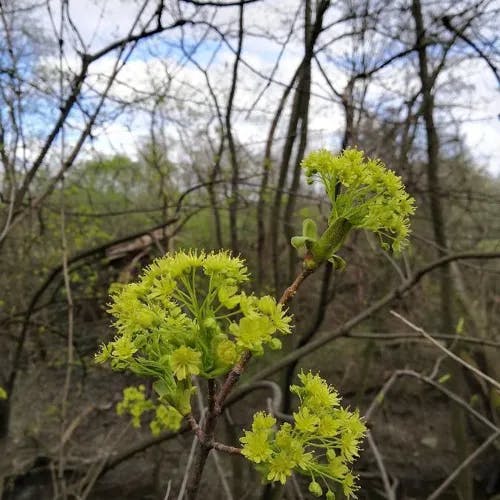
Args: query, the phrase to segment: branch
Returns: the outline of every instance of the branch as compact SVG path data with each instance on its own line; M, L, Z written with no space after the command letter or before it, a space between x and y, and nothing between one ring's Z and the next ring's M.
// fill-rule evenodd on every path
M486 63L492 71L496 79L498 84L500 84L500 75L498 69L492 62L488 56L470 39L463 33L463 29L459 30L452 25L451 21L449 16L443 16L442 21L443 25L450 31L455 34L460 38L474 50Z
M397 378L404 376L412 377L432 386L444 394L464 409L471 415L491 430L495 432L500 431L500 428L476 410L459 396L431 378L409 369L403 369L395 371L384 385L375 398L372 404L365 415L366 419L371 418L376 408L381 404L390 388L393 386Z
M368 339L378 341L417 341L425 341L418 334L408 333L379 333L362 332L358 333L353 333L349 335L349 338L354 339ZM492 340L476 338L469 336L455 335L447 334L433 333L431 334L434 339L442 340L455 341L485 346L500 349L500 343Z
M445 347L439 342L436 340L424 330L411 322L407 319L394 311L390 311L391 314L402 321L408 326L421 334L428 340L454 360L461 364L468 369L480 377L488 382L500 391L500 383L483 372L472 365L468 363L451 351Z
M337 329L321 338L315 340L306 345L295 350L280 360L265 368L249 380L248 384L266 378L299 359L315 351L336 338L347 335L354 327L377 312L397 298L399 298L416 285L428 273L452 261L470 259L496 259L500 258L500 252L464 252L462 253L450 254L434 261L418 270L401 284L376 302L346 322Z
M212 448L217 450L220 451L231 454L240 455L242 454L242 449L240 448L235 447L226 445L215 441L213 441L209 443Z
M388 474L383 461L382 456L374 440L370 430L367 430L366 437L372 452L375 458L378 467L381 474L382 481L386 495L387 500L396 500L393 488L391 485Z
M187 0L180 0L181 2L190 4L201 7L207 6L222 7L226 7L239 6L248 4L255 3L262 0L245 0L233 1L225 3L226 2L209 1Z
M139 453L143 452L152 447L177 437L191 430L191 428L187 425L183 425L179 431L173 432L168 432L159 436L149 438L125 450L111 459L108 460L100 473L98 477L102 476L107 472Z
M140 34L134 35L131 34L115 42L92 54L81 54L81 66L80 70L71 83L71 93L62 105L60 109L60 113L59 117L49 133L39 153L28 171L20 188L16 195L15 206L19 208L34 178L46 157L55 139L61 130L82 91L82 86L88 75L89 66L94 62L117 49L124 49L128 44L137 42L140 40L148 38L154 35L183 25L188 21L181 19L168 26L159 26L154 29L150 30L143 29ZM90 128L95 120L95 118L89 122ZM133 30L137 23L137 18L132 27ZM109 81L112 83L114 77ZM86 131L85 138L89 131ZM71 162L75 159L71 157Z
M455 480L462 470L466 468L498 438L500 437L500 429L494 433L486 440L457 467L448 477L426 500L434 500L438 498L448 487Z
M136 35L130 35L107 46L92 55L87 55L81 56L87 59L92 63L113 51L117 49L122 48L131 43L132 43L149 38L164 31L180 27L188 23L189 21L185 19L179 19L172 24L167 26L157 26L156 28L149 30L144 30L140 33Z
M298 289L306 278L315 271L311 269L303 269L300 274L296 277L295 281L284 291L278 303L282 305L286 305L295 295Z

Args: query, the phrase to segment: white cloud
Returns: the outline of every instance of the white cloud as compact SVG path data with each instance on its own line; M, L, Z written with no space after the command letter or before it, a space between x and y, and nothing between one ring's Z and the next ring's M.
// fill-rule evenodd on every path
M138 51L121 72L112 92L113 97L126 100L151 94L170 79L169 98L165 102L167 122L170 134L174 127L193 127L193 134L197 134L214 113L213 104L202 73L192 64L185 61L178 47L180 32L176 30L141 44ZM240 80L235 98L233 122L238 140L248 144L261 144L265 139L271 119L283 90L283 84L269 83L255 73L269 75L280 50L277 40L285 40L289 27L287 21L300 3L299 0L284 2L267 1L246 7L245 25L253 33L271 33L276 41L252 36L244 38L243 58L256 72L240 64ZM449 117L462 122L462 130L466 143L477 160L494 174L500 172L498 161L500 157L498 90L493 77L488 74L484 64L467 62L446 72L443 78L453 79L458 82L467 82L468 87L457 90L447 85L438 95L438 102L453 103L454 107L449 109ZM70 4L72 17L86 43L94 50L127 33L135 17L139 3L131 0L73 0ZM310 142L312 146L338 144L334 137L340 135L343 121L343 111L337 104L318 97L330 93L323 84L321 76L315 71L313 75L314 82L321 82L322 87L314 83L310 117ZM379 103L400 102L418 88L413 66L406 64L388 66L380 75L381 86L374 81L367 99L374 105ZM137 113L128 113L105 127L93 146L111 152L117 147L130 153L135 144L132 135L143 137L148 133L148 118ZM223 43L210 68L210 77L221 105L225 105L230 83L234 54ZM273 78L277 81L287 85L302 56L302 30L300 18L296 25L289 45ZM219 9L215 22L231 28L230 43L236 48L237 8ZM202 64L207 64L218 43L217 36L212 34L200 46L194 57ZM338 90L343 91L347 76L331 62L326 68ZM92 67L92 73L109 74L114 64L114 58L110 56L97 61ZM205 28L186 27L185 34L188 45L194 43ZM251 114L246 112L262 89L266 91ZM335 50L339 54L348 50L348 41L340 41ZM387 50L384 46L374 46L374 52ZM104 81L94 80L95 85L102 88ZM334 33L340 34L344 28L339 26ZM339 16L332 8L330 16ZM151 107L151 102L144 102L144 107ZM56 13L58 2L52 2ZM148 8L154 7L155 2L149 2ZM77 64L70 54L69 60ZM135 127L131 132L131 119Z

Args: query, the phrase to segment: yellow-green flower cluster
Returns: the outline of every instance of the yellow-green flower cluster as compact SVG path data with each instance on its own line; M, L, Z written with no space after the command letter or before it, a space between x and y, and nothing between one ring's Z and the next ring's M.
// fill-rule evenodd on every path
M150 428L153 435L158 436L164 429L179 430L183 416L175 408L160 403L156 404L152 401L146 398L144 384L137 387L128 387L123 390L123 400L117 404L117 413L120 415L127 413L132 417L132 425L137 428L140 427L143 414L154 411L154 416L150 423Z
M374 232L379 238L383 248L391 247L396 252L401 251L407 243L409 232L409 216L415 212L414 199L407 194L400 178L392 171L387 169L380 160L365 158L363 152L356 149L347 149L337 156L324 149L310 153L302 162L309 184L318 179L322 183L332 204L329 225L339 220L346 221L353 228L365 229Z
M190 376L197 375L207 378L213 378L227 373L247 349L257 355L262 354L265 346L280 348L280 341L273 335L290 333L290 319L285 309L269 296L259 298L241 291L241 287L249 278L244 261L225 252L202 252L190 251L170 254L157 260L146 269L139 281L116 289L112 296L113 300L109 310L114 317L118 334L113 341L103 346L96 357L98 362L109 361L113 369L130 371L154 379L153 387L163 404L185 415L190 412L190 398L194 391Z
M145 387L142 385L138 387L128 387L123 390L123 398L121 402L117 404L117 412L120 416L127 412L132 418L132 425L137 428L139 428L141 423L141 417L145 412L154 408L154 404L150 401L146 399L145 392Z
M274 417L262 412L257 413L254 417L251 431L246 431L240 440L243 445L242 454L256 464L264 479L270 481L278 481L284 484L294 471L311 478L309 490L314 496L322 496L324 491L327 498L334 498L335 483L340 487L347 498L354 497L357 489L355 482L356 476L350 471L350 465L358 454L360 443L366 431L366 427L357 412L351 412L341 407L338 393L320 377L309 372L299 374L301 385L294 385L289 389L298 396L300 402L298 410L293 415L295 424L285 423L278 428Z
M7 395L8 397L6 390L2 387L0 385L0 399L7 399Z

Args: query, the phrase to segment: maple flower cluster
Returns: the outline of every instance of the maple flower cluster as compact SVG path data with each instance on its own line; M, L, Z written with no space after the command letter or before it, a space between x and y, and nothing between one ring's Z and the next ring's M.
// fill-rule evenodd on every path
M277 350L282 346L275 333L289 334L291 318L285 309L270 296L257 297L244 292L240 288L249 278L244 261L224 251L208 253L192 251L186 252L181 251L158 259L147 268L138 282L121 286L114 291L110 308L118 334L115 339L102 347L95 359L99 362L109 361L113 369L130 371L139 375L154 378L153 388L159 398L160 406L151 406L152 402L146 400L143 389L130 388L118 410L132 414L134 424L139 424L142 413L155 409L154 430L158 432L162 428L178 429L183 416L191 412L190 399L195 390L190 377L196 375L209 379L228 373L244 352L249 351L256 355L263 355L265 345Z
M132 424L134 428L139 428L141 424L141 418L143 414L150 411L154 413L149 425L151 431L154 436L158 436L163 429L179 429L183 418L179 411L171 406L160 403L156 404L151 400L146 397L144 384L137 387L128 387L123 390L123 400L117 404L117 412L119 416L128 413L132 418Z
M309 184L319 181L324 187L331 204L331 209L327 230L319 237L315 222L309 218L304 222L302 235L292 238L292 246L309 250L317 264L329 259L336 263L335 252L340 248L351 229L363 229L376 233L383 249L391 249L398 254L407 244L409 232L409 217L415 212L414 199L406 191L400 177L390 170L379 160L365 158L364 153L356 149L348 149L336 156L325 148L311 153L301 162Z
M265 479L269 481L280 481L283 485L294 472L310 477L309 491L316 496L325 495L327 499L335 499L335 483L340 487L347 498L355 497L355 492L358 488L355 482L356 477L350 470L350 465L358 454L360 443L366 433L366 428L357 411L351 412L341 407L338 393L319 376L309 372L299 374L300 385L292 385L289 389L299 397L299 409L293 414L294 424L284 423L277 429L275 417L263 412L254 415L251 431L246 430L241 440L243 447L242 454L254 463Z

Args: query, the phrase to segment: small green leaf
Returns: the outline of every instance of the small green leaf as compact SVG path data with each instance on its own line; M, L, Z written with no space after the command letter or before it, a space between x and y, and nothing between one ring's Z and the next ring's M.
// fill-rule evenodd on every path
M496 410L500 409L500 391L494 388L493 387L490 391L490 400L492 407Z
M337 255L332 255L327 261L331 262L336 270L344 271L346 267L346 261L341 257Z
M430 448L434 449L437 447L438 441L437 437L433 435L428 435L430 436L425 436L421 439L421 443L426 446Z
M448 381L451 377L452 376L448 373L446 374L445 374L438 379L438 382L441 384L443 384Z
M470 405L473 407L477 407L481 399L479 394L476 393L472 395L470 399Z
M318 235L317 226L314 220L313 220L309 218L303 221L303 237L309 238L310 240L315 241L318 239Z
M306 243L306 241L309 239L302 236L295 236L291 238L291 244L294 248L299 249L305 247Z

